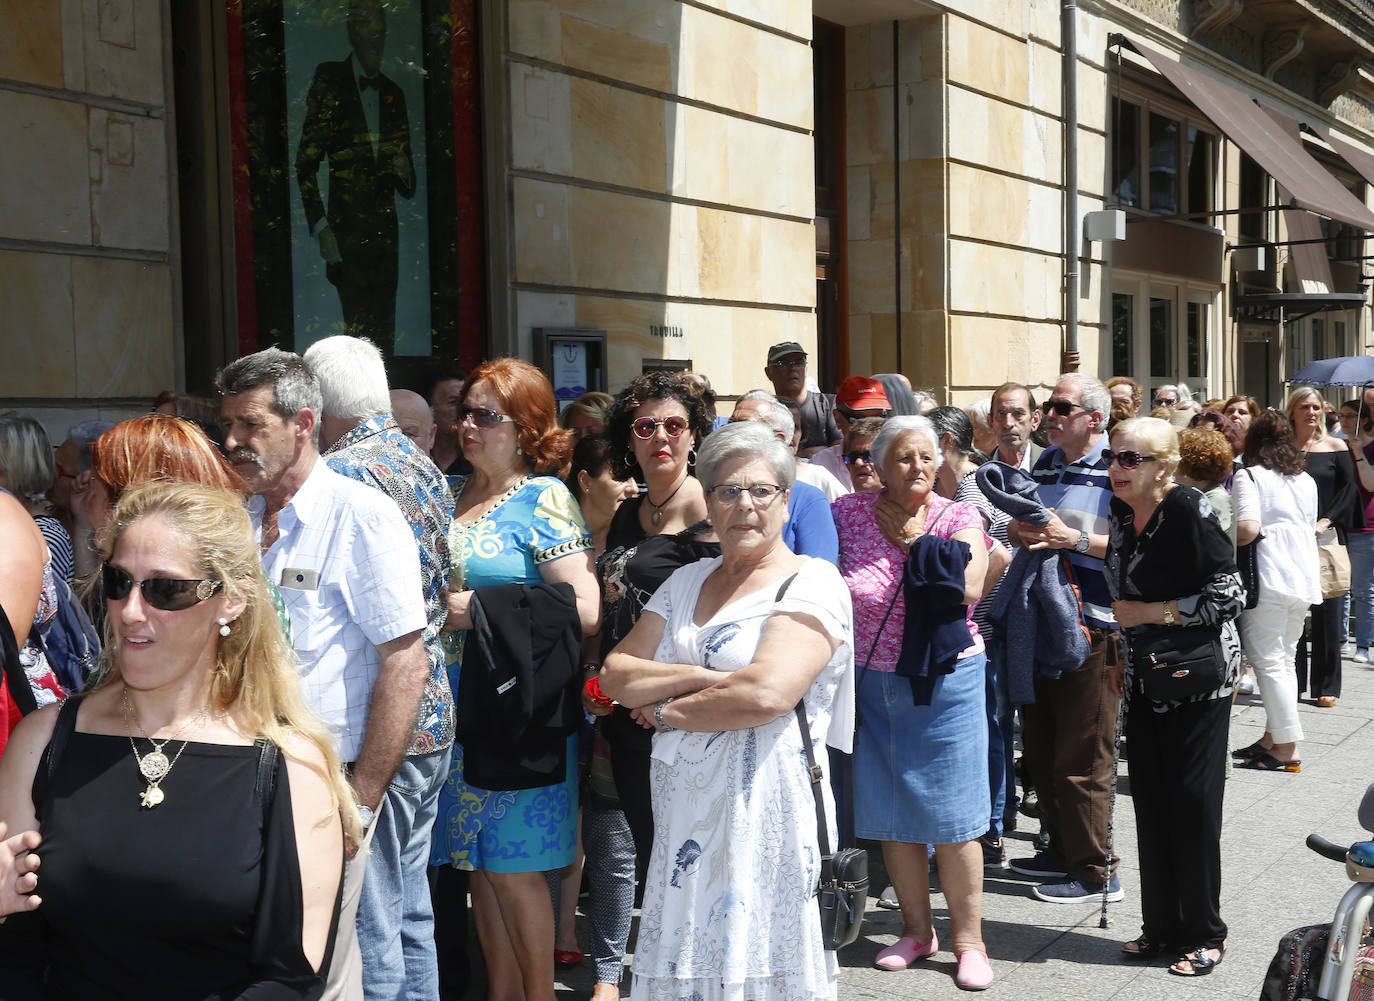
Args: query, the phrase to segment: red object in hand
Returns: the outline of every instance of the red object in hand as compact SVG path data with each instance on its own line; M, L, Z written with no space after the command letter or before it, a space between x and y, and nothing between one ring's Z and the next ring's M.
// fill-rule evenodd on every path
M615 705L614 700L604 694L600 687L598 678L594 677L587 680L585 687L586 692L592 701L601 706L609 708Z

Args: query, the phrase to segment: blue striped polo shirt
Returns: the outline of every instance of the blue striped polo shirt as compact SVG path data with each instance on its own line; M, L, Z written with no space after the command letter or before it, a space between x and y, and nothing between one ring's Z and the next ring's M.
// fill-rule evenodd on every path
M1041 502L1054 510L1067 527L1095 535L1107 535L1109 530L1109 507L1112 496L1108 466L1100 454L1110 441L1105 430L1078 462L1066 463L1063 451L1057 445L1047 448L1036 463L1031 474L1037 484ZM1116 628L1105 578L1103 560L1066 550L1082 599L1084 618L1088 625L1103 628Z

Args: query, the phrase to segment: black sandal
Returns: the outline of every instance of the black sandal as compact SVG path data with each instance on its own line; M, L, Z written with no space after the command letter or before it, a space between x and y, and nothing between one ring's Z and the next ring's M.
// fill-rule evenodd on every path
M1164 950L1164 941L1143 934L1135 939L1122 945L1121 950L1122 955L1131 960L1146 960L1156 958Z
M1261 742L1257 741L1256 742L1243 748L1230 751L1231 757L1241 760L1249 760L1270 753L1271 748L1263 746Z
M1216 947L1220 955L1215 960L1207 955L1207 947L1199 947L1189 954L1181 957L1172 965L1168 969L1171 974L1185 977L1198 976L1204 976L1210 974L1216 966L1220 964L1226 953L1226 945ZM1190 964L1192 971L1185 971L1178 968L1178 962L1186 962Z
M1295 773L1300 773L1301 760L1282 761L1266 751L1255 757L1246 759L1236 762L1236 767L1264 771Z

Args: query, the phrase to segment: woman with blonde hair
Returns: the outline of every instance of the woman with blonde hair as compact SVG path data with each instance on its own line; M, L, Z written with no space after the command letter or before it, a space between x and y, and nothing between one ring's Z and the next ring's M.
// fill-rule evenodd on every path
M11 918L3 937L29 931L24 949L3 942L7 985L27 975L41 997L155 996L172 984L185 997L318 997L327 971L332 924L336 918L346 836L361 839L360 820L331 739L305 705L291 652L282 635L263 579L252 524L238 494L196 484L158 480L126 491L102 535L102 577L107 610L106 673L94 690L24 719L0 762L0 822L19 833L9 849L41 847L42 869L36 873L0 852L0 913L27 908L35 913ZM15 896L35 889L40 898Z
M593 391L584 394L570 404L562 411L559 421L560 426L573 432L577 439L603 433L607 422L607 415L614 398L605 392Z
M1318 516L1314 530L1319 541L1346 543L1349 528L1364 526L1355 479L1355 472L1346 442L1330 435L1326 430L1324 402L1318 390L1309 386L1298 386L1289 393L1285 409L1299 449L1306 455L1305 471L1316 483L1318 495ZM1333 708L1341 692L1341 651L1347 628L1342 615L1344 595L1323 599L1311 606L1310 639L1298 645L1297 674L1299 694L1307 687L1319 707Z

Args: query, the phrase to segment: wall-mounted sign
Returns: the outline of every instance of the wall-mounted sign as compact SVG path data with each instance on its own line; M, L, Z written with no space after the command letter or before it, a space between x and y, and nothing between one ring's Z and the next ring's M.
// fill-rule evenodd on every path
M590 391L605 391L605 331L580 328L534 328L535 361L550 378L560 409Z

